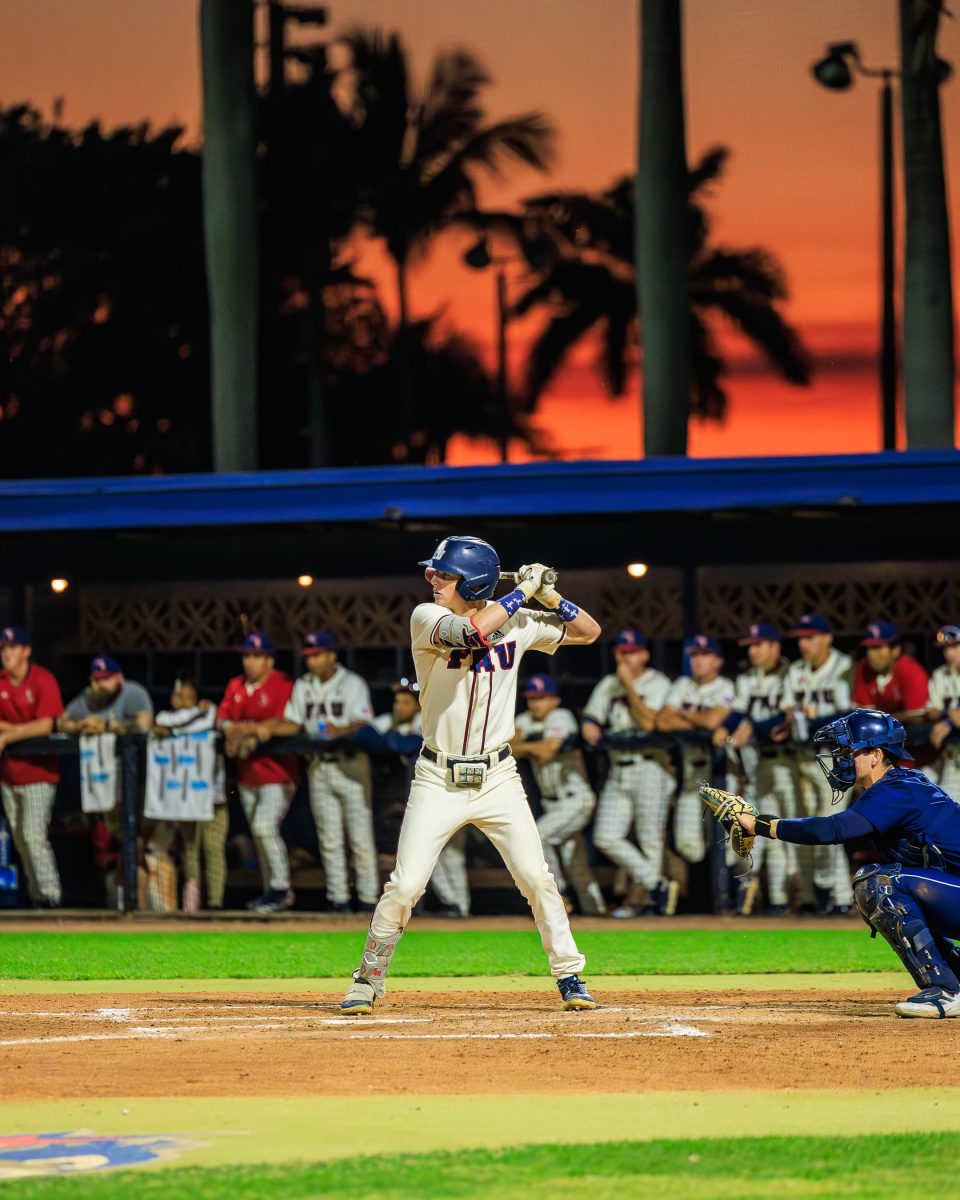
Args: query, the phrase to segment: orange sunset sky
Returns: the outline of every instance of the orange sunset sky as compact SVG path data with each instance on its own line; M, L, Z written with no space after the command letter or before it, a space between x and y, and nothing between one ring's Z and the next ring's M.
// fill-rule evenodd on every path
M791 294L787 312L817 357L812 387L793 389L774 380L735 337L726 343L732 359L730 415L724 424L693 423L690 452L698 456L868 451L881 448L875 361L879 307L878 95L875 81L861 79L846 93L830 93L814 83L808 69L829 41L856 40L868 66L897 65L896 0L685 0L688 151L691 160L718 142L733 150L728 172L711 199L715 242L731 246L760 245L775 253L786 268ZM401 31L417 71L423 73L436 50L463 44L481 58L495 78L486 100L492 118L539 108L558 129L557 159L549 177L519 167L481 189L482 202L501 208L546 188L600 189L634 166L638 78L637 0L331 0L328 36L359 23ZM0 44L0 103L29 100L48 112L55 97L63 96L67 123L181 122L195 139L201 132L196 0L0 0L5 36ZM612 402L603 395L585 347L542 403L537 421L564 454L604 458L635 457L641 446L639 384L635 375L625 398ZM448 325L469 333L491 354L495 334L494 279L460 265L467 240L453 233L439 238L412 278L414 314L442 310ZM942 93L955 264L960 207L956 174L960 160L960 80L952 79ZM383 301L392 311L393 291L378 246L369 243L358 248L361 268L384 274ZM516 322L510 328L511 366L518 381L533 326ZM944 20L939 52L960 72L960 20ZM461 442L452 447L451 462L490 460L493 448Z

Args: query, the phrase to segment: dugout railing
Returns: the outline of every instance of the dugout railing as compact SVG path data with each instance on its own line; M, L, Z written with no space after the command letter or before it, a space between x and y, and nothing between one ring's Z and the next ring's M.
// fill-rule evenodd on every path
M145 751L149 735L142 733L121 733L116 735L116 751L119 767L119 782L117 806L120 848L118 873L122 899L119 910L126 913L136 912L138 903L137 869L138 865L138 841L145 769ZM584 751L593 756L611 749L662 750L675 754L685 746L700 746L710 751L710 781L716 786L725 787L728 767L727 748L713 746L712 735L709 731L679 731L641 735L623 734L606 735L596 747L583 745ZM6 747L4 753L13 757L55 757L80 761L80 744L78 735L56 733L42 738L26 739ZM270 740L256 749L255 754L295 753L306 759L318 751L318 741L302 735ZM710 846L709 869L715 907L722 905L726 890L723 853L718 851L719 842ZM907 744L913 747L928 744L930 725L907 726ZM779 745L800 752L812 752L812 743L787 742ZM959 729L946 740L952 743L960 741ZM363 753L374 753L364 745Z

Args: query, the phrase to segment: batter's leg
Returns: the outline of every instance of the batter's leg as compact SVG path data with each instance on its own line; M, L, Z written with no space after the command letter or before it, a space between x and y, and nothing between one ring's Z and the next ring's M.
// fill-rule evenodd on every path
M444 906L457 909L462 917L469 917L471 909L471 897L467 867L467 850L468 832L467 828L461 828L455 832L441 851L429 882L437 897Z

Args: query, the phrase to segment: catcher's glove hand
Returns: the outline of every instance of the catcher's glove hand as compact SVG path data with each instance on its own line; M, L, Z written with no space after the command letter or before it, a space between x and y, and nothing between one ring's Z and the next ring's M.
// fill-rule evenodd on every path
M699 787L699 796L729 837L731 848L738 857L747 858L751 853L756 839L754 835L748 835L736 819L737 813L747 813L754 816L758 816L758 810L750 803L735 794L712 786L704 782Z

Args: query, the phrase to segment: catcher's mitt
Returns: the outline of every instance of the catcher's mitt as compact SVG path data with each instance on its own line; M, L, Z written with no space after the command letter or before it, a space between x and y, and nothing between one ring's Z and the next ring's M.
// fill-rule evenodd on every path
M712 786L704 782L699 787L699 796L729 837L731 848L738 857L747 858L751 853L756 839L754 835L748 835L735 818L737 813L747 813L757 817L758 811L752 804L735 794Z

